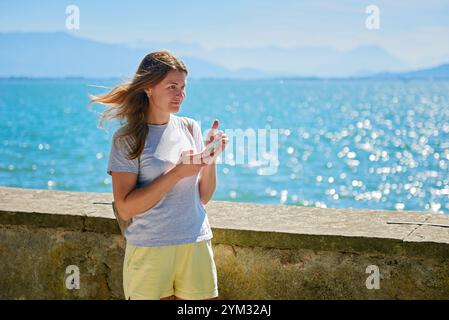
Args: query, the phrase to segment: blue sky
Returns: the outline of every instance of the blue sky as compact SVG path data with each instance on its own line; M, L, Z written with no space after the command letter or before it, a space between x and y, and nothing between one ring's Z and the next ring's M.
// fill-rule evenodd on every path
M326 47L342 50L348 50L363 45L378 45L394 56L416 67L432 65L449 61L449 1L438 1L434 0L420 1L286 1L249 0L245 1L139 1L101 1L9 1L1 0L0 5L0 31L65 31L66 7L73 4L80 8L80 29L72 32L79 36L106 42L134 44L148 42L168 42L173 41L198 44L206 48L275 46L282 47ZM372 3L380 8L380 30L368 30L365 26L366 13L365 8Z

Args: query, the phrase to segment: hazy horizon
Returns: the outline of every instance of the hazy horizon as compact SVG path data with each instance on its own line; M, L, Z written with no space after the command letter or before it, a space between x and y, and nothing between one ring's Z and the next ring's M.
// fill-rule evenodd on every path
M103 1L90 2L81 0L76 2L79 12L79 29L68 30L66 26L67 7L73 3L65 1L58 2L44 1L38 3L27 1L0 3L0 32L65 32L76 37L108 44L118 44L133 48L145 48L152 45L170 46L178 54L198 58L231 70L248 68L270 73L285 72L291 71L297 75L300 70L304 76L341 75L347 73L415 70L435 66L449 62L449 1L397 1L393 3L378 0L375 4L379 10L379 29L368 29L365 22L370 14L365 11L370 4L356 1L348 1L343 5L328 1L311 2L287 1L280 2L247 0L222 3L199 1L193 5L179 1L170 2L170 6L157 2L135 1L132 6L118 5Z

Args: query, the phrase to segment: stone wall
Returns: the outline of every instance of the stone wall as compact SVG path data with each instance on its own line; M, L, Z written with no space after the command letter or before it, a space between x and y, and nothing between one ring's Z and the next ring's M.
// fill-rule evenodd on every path
M280 205L266 205L212 201L206 207L213 230L214 253L218 271L220 299L449 299L449 227L449 216L422 212L310 208ZM112 195L105 193L83 193L11 188L0 188L0 299L123 299L122 270L125 243L113 216L111 205ZM68 266L78 266L80 282L80 288L68 289L73 273ZM375 279L377 269L379 273L378 290ZM413 224L398 224L390 222L413 222Z

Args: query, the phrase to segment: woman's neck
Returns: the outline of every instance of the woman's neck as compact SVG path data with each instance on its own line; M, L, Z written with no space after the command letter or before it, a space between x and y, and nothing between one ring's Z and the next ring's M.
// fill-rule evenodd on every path
M166 113L168 114L160 114L158 115L150 114L147 121L147 124L158 125L163 125L168 123L170 119L170 113Z

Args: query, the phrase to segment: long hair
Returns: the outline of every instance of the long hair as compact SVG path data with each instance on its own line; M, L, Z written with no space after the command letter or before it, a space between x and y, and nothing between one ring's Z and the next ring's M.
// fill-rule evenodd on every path
M143 58L131 82L122 83L114 87L110 92L100 95L90 95L90 100L89 105L94 102L109 106L100 116L100 128L105 120L119 119L122 125L125 120L125 125L120 128L115 135L117 139L125 139L126 144L131 148L127 150L127 156L129 160L139 157L143 150L148 133L147 119L149 108L151 108L149 99L144 89L155 86L162 81L171 70L175 70L182 71L188 74L187 68L183 62L167 50L151 52Z

